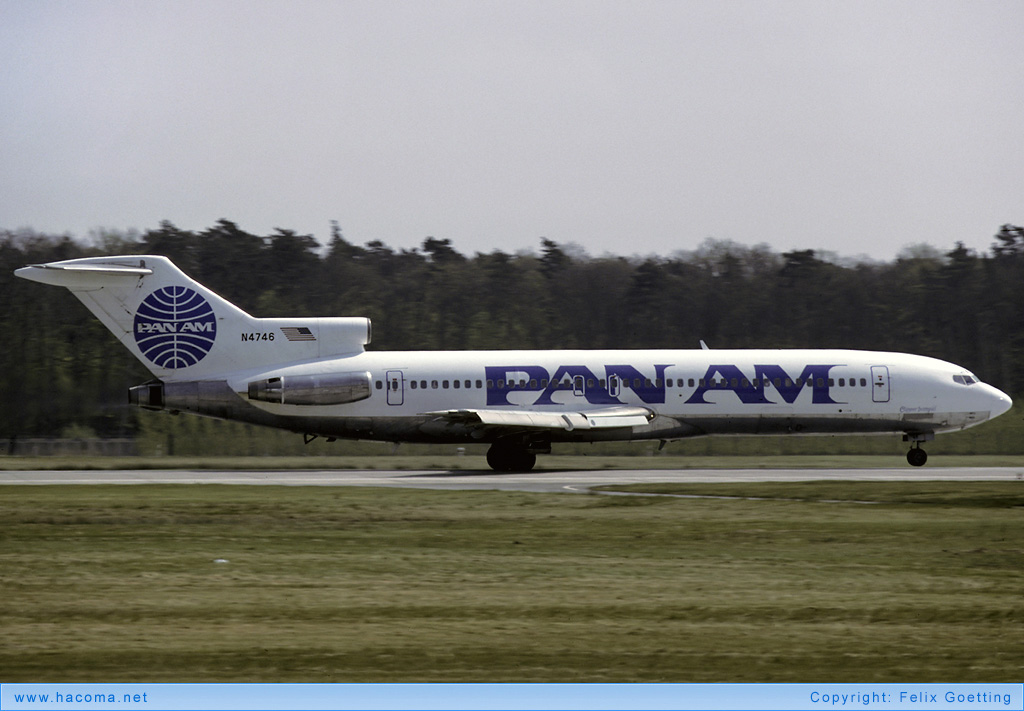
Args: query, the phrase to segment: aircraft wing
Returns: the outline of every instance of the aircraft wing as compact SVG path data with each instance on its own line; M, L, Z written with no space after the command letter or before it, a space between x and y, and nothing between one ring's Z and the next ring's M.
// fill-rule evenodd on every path
M533 410L469 409L453 410L425 413L438 416L453 422L469 424L477 423L488 426L536 429L561 429L565 430L609 428L642 426L647 425L654 416L653 412L645 408L637 407L613 407L577 412L545 412Z

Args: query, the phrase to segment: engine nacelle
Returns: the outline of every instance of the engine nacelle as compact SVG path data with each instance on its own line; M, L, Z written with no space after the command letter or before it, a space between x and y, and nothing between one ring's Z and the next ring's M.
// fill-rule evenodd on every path
M246 404L231 389L227 382L222 380L208 381L178 381L170 382L152 381L129 389L129 402L142 408L152 410L183 411L230 419Z
M156 410L163 410L165 405L164 390L164 383L157 381L133 387L129 389L129 403L145 409Z
M287 375L273 377L248 383L248 396L250 400L292 405L332 405L352 403L369 398L371 394L372 380L370 372L331 373L312 375Z

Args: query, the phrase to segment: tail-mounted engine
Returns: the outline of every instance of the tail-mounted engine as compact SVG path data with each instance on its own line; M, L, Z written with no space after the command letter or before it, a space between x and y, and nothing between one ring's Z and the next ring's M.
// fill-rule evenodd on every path
M368 371L351 372L310 375L282 375L249 382L247 388L248 400L280 404L305 406L316 405L334 405L352 403L370 398L373 379ZM247 406L224 380L219 381L151 382L129 388L129 400L131 404L150 410L184 411L218 417L247 419L241 415Z
M313 375L285 375L249 382L248 387L248 396L250 400L292 405L332 405L354 403L370 397L372 380L369 372L360 372L332 373Z
M135 386L129 389L129 403L146 409L155 410L162 410L165 406L164 384L158 381L154 381L141 385Z

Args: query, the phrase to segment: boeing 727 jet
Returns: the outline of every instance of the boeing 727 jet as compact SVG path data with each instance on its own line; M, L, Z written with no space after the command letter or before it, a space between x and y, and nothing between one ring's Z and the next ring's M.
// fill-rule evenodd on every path
M16 270L19 277L68 288L149 370L154 379L130 389L129 400L142 408L194 414L273 427L315 437L405 442L490 444L487 461L497 471L527 471L554 443L650 440L669 441L704 435L771 435L848 434L901 435L909 444L908 463L921 467L928 458L921 444L940 434L975 426L1010 410L1011 398L957 365L928 357L898 353L849 350L648 350L366 351L371 335L369 319L349 317L255 318L190 278L164 256L95 257L32 265Z

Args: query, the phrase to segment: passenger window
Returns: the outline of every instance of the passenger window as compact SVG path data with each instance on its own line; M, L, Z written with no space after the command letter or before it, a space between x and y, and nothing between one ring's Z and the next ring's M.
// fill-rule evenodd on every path
M418 386L418 382L414 380L410 380L410 385L411 389L417 389Z
M453 386L455 389L459 389L460 387L460 381L456 380L453 381Z
M840 387L844 387L845 385L845 380L844 378L840 378L838 381L838 383Z
M691 377L688 381L688 386L690 387L694 387L694 379L692 378Z
M866 387L867 385L867 381L865 378L861 378L860 381L860 386L862 387Z
M383 385L382 381L376 381L375 386L377 390L379 390L383 389Z
M824 386L824 379L822 378L817 378L817 387L821 388L822 387Z

